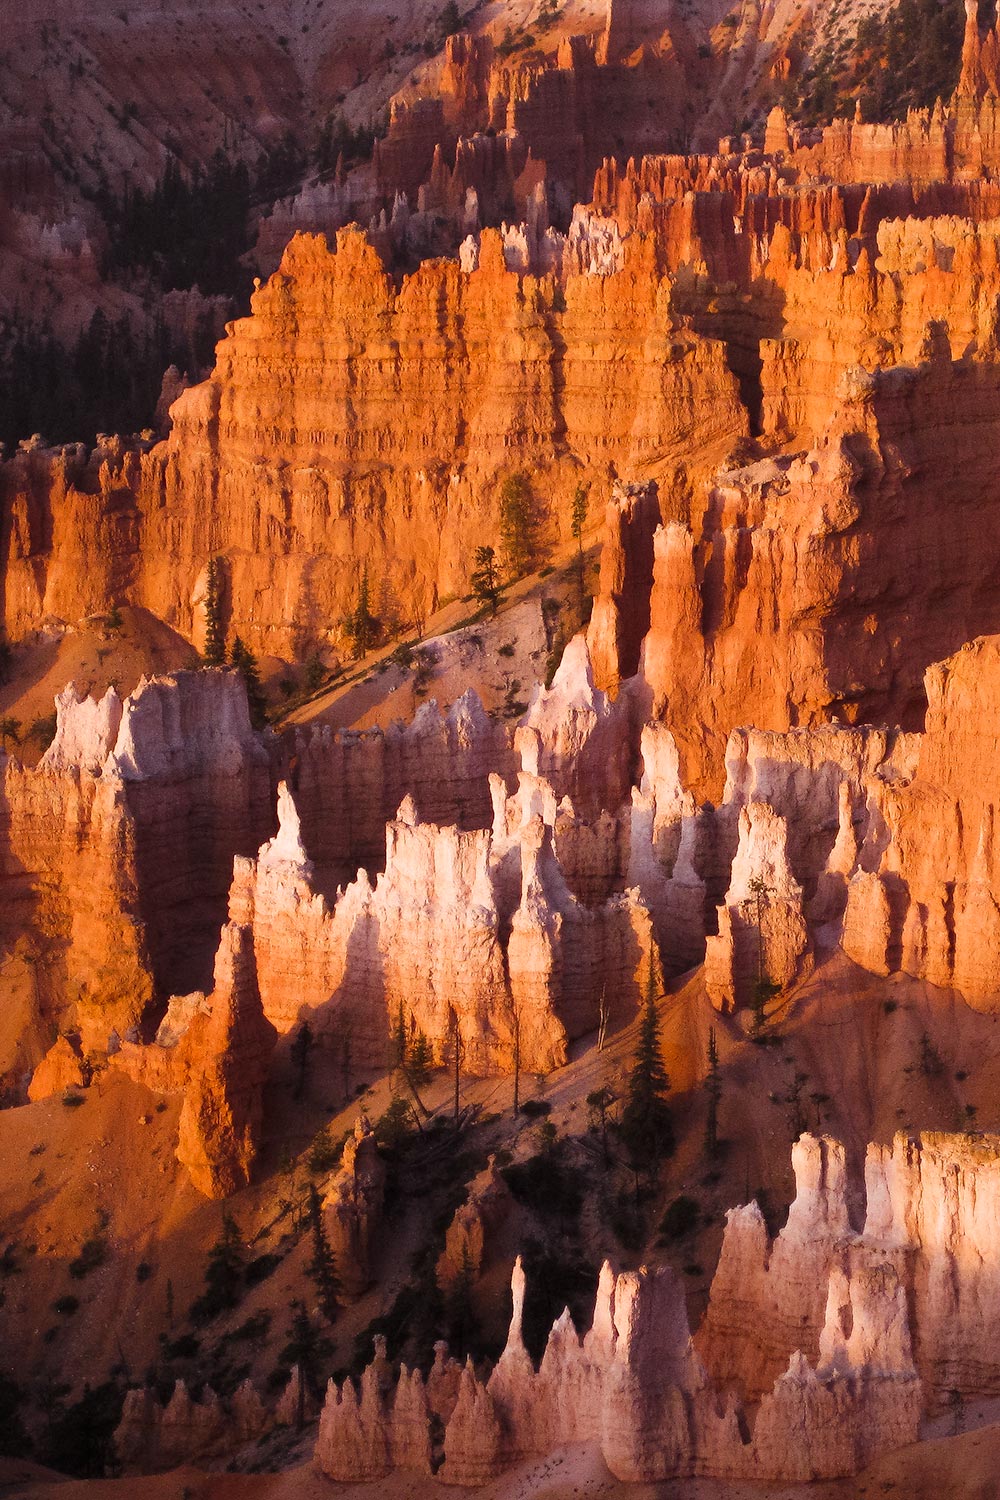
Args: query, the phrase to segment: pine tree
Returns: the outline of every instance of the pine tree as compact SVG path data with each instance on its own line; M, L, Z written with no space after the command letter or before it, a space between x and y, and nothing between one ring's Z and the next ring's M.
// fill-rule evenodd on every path
M481 546L476 549L475 557L476 569L471 575L470 582L473 594L481 603L490 605L491 614L495 616L500 593L500 584L494 547L489 546Z
M353 654L356 659L363 657L376 642L380 623L371 611L371 593L367 564L362 570L356 607L345 620L343 628L352 647Z
M313 1280L317 1290L319 1304L324 1317L331 1323L335 1320L339 1309L339 1295L340 1289L334 1254L330 1245L323 1219L320 1196L314 1184L309 1185L309 1214L313 1243L313 1255L306 1272Z
M526 572L533 557L535 542L531 492L527 477L522 472L508 477L501 488L500 503L500 532L509 573L512 579L520 578Z
M577 543L577 561L580 601L582 606L584 591L584 561L582 543L582 537L587 518L589 487L579 483L576 488L573 501L571 525L572 534Z
M260 682L258 665L255 656L245 645L240 636L236 635L233 640L229 656L229 664L240 672L245 684L250 719L253 726L259 729L264 727L267 721L266 710L266 703Z
M236 1306L242 1289L245 1264L245 1253L238 1226L231 1214L224 1212L222 1220L222 1230L219 1240L209 1249L205 1274L205 1291L191 1307L191 1316L197 1322L208 1321L219 1313Z
M428 1038L422 1030L416 1028L411 1035L408 1046L407 1069L411 1084L418 1090L429 1082L433 1071L433 1057Z
M773 893L764 878L758 875L751 878L748 887L750 895L742 905L747 909L754 912L757 932L757 977L753 995L753 1012L752 1035L758 1038L766 1022L766 1004L780 989L771 981L765 967L763 917L766 903Z
M206 620L204 660L207 665L215 666L223 664L225 654L225 647L221 606L223 581L220 558L212 556L208 561L206 577L205 608Z
M396 1020L390 1035L390 1072L406 1070L407 1058L407 1029L403 1005L401 1000L398 1007Z
M447 1311L449 1322L449 1341L452 1347L462 1353L468 1352L476 1337L478 1330L473 1299L473 1293L476 1279L475 1270L468 1245L463 1245L461 1265L451 1287L447 1300Z
M298 1367L300 1377L296 1418L296 1428L301 1432L305 1421L305 1405L307 1392L317 1400L321 1393L320 1373L322 1361L329 1352L329 1342L320 1336L310 1317L305 1304L298 1298L290 1303L292 1318L288 1331L288 1343L281 1352L281 1359L285 1362Z
M636 1054L628 1082L627 1097L620 1122L620 1133L636 1169L653 1170L661 1157L672 1153L674 1146L672 1119L667 1100L670 1082L662 1061L654 968L651 954L645 999Z
M722 1092L722 1084L719 1069L719 1061L717 1039L715 1027L711 1027L709 1033L708 1058L708 1070L704 1085L708 1098L708 1110L705 1133L705 1146L707 1154L714 1158L718 1153L719 1146L718 1129L718 1107Z
M310 1056L314 1041L312 1031L307 1021L303 1021L298 1030L291 1046L290 1053L295 1075L293 1094L294 1099L300 1099L304 1091Z

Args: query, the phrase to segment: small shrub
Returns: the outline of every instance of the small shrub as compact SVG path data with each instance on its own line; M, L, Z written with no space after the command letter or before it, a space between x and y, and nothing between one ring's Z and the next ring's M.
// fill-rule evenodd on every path
M311 1175L323 1175L333 1170L340 1162L346 1137L333 1141L325 1128L317 1132L306 1159L307 1169Z
M145 1261L141 1261L136 1268L136 1281L141 1284L150 1279L154 1273L152 1265Z
M164 1351L168 1360L193 1358L200 1352L201 1342L199 1338L193 1334L187 1333L180 1336L175 1340L167 1344Z
M248 1288L257 1285L269 1277L281 1263L281 1256L272 1252L267 1252L249 1262L244 1273L244 1279Z
M613 1197L607 1207L607 1221L623 1248L627 1251L635 1253L641 1249L644 1240L645 1226L643 1215L631 1189L626 1189Z
M85 1096L71 1088L67 1088L62 1097L62 1102L65 1107L70 1108L75 1108L85 1104Z
M68 1269L71 1277L81 1280L94 1270L105 1264L108 1258L108 1244L104 1235L95 1235L84 1242L79 1255L70 1262Z
M567 1160L564 1148L553 1147L521 1163L514 1163L503 1169L502 1174L514 1197L541 1216L557 1219L564 1226L579 1216L583 1201L583 1180L581 1172Z
M514 657L515 653L515 647L513 643L508 642L501 645L498 649L498 655L510 658Z
M63 1315L71 1315L77 1311L80 1305L78 1298L71 1294L66 1294L57 1299L52 1304L53 1311Z
M397 1096L391 1100L385 1112L375 1126L375 1135L380 1146L391 1151L396 1150L405 1142L412 1130L412 1112L409 1104L403 1097Z
M266 1338L270 1329L272 1314L267 1310L262 1310L250 1317L242 1324L227 1336L233 1341L252 1341Z
M682 1194L673 1200L664 1214L660 1224L660 1232L667 1240L672 1241L683 1239L697 1227L700 1215L700 1210L697 1201L689 1196Z
M521 1103L520 1108L521 1114L530 1118L542 1117L550 1114L552 1107L550 1101L539 1099L527 1099Z

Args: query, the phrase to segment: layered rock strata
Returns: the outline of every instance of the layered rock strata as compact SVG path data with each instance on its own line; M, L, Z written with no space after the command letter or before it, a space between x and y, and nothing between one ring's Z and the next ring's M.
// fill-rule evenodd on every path
M667 290L650 271L638 243L628 265L613 277L573 275L562 284L507 269L499 234L485 232L473 271L442 261L425 263L396 289L373 248L357 231L343 230L332 250L321 237L296 236L279 270L252 298L252 316L232 324L211 381L185 392L172 408L173 430L166 444L130 457L120 476L59 459L51 485L40 483L21 458L3 471L11 523L4 536L4 571L20 583L4 600L7 630L18 636L47 612L77 618L93 597L56 597L50 537L63 528L80 531L76 513L128 510L128 523L115 548L129 596L196 639L207 558L225 555L227 625L259 651L308 650L356 606L356 558L365 557L383 615L423 619L442 596L466 593L475 547L496 537L502 482L516 471L529 475L538 512L536 544L540 550L570 536L572 495L582 476L605 488L612 472L718 450L746 425L721 349L671 318ZM60 554L59 576L84 576L79 545L70 541ZM708 386L716 393L711 404L696 398Z
M231 672L206 672L145 679L123 703L112 688L98 704L69 687L57 698L55 738L34 770L4 757L0 841L5 898L0 911L0 933L7 945L28 931L44 946L43 968L51 975L51 1019L79 1029L85 1050L104 1047L112 1029L121 1035L139 1022L152 999L207 980L225 911L225 896L235 851L257 847L272 818L269 755L250 726L243 683Z
M544 1072L564 1061L567 1039L597 1027L602 987L613 989L618 1006L635 1005L638 981L652 941L649 917L637 893L625 893L591 910L572 897L553 851L553 829L536 813L518 828L514 842L494 855L492 833L421 822L411 799L405 799L396 818L387 825L385 867L373 885L365 870L330 903L315 887L291 792L283 785L279 795L280 833L252 860L236 859L230 902L231 917L252 930L258 981L266 1015L284 1033L306 1018L315 1034L333 1050L348 1048L357 1066L384 1064L388 1034L400 1008L443 1057L458 1032L465 1069L477 1074L510 1067L517 1036L522 1067Z

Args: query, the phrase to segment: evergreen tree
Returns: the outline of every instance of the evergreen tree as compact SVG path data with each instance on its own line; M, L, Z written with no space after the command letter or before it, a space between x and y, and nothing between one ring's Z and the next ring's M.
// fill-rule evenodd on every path
M206 576L205 609L206 622L204 660L207 665L216 666L224 663L225 647L221 615L222 583L222 569L220 559L213 556L208 562Z
M661 1157L672 1153L674 1146L672 1119L667 1100L669 1081L662 1059L654 968L651 954L645 999L636 1054L628 1081L627 1096L620 1123L620 1133L636 1170L643 1169L652 1172Z
M0 718L0 745L6 753L9 740L18 743L21 729L21 721L15 717L8 715Z
M288 1331L288 1343L281 1352L282 1361L298 1367L300 1378L296 1419L296 1428L301 1432L305 1421L305 1405L307 1392L317 1401L322 1393L321 1369L323 1360L328 1356L330 1348L328 1340L322 1338L312 1321L304 1303L296 1298L290 1305L292 1319Z
M479 546L475 554L476 570L471 574L470 583L474 595L482 604L490 606L491 614L495 616L500 593L500 585L494 548L490 546Z
M295 1076L293 1095L294 1099L300 1099L304 1091L309 1061L314 1041L312 1031L307 1021L303 1021L298 1030L291 1046L290 1054Z
M245 1252L236 1221L229 1212L223 1212L221 1236L209 1250L205 1274L205 1291L192 1306L191 1315L196 1322L206 1322L219 1313L237 1306L242 1289L245 1264Z
M587 518L589 487L579 483L576 488L573 501L571 525L572 534L577 543L577 560L578 582L581 606L583 602L584 586L584 560L582 544L582 537Z
M395 1022L390 1035L390 1072L399 1071L405 1071L407 1063L407 1049L408 1039L406 1023L403 1005L400 1001Z
M722 1092L716 1031L713 1025L709 1032L708 1059L708 1070L704 1085L708 1098L708 1109L705 1134L705 1146L708 1156L715 1157L718 1153L719 1144L718 1131L718 1107Z
M433 1070L433 1056L428 1039L424 1032L417 1027L410 1038L407 1059L407 1072L412 1085L417 1089L421 1088L430 1080Z
M344 630L351 645L355 660L363 657L376 643L380 623L371 611L371 592L367 564L362 570L356 607L344 621Z
M500 533L509 573L512 579L520 578L527 570L533 558L535 543L531 488L526 475L517 472L505 480L500 492Z
M230 649L229 664L240 672L245 684L250 718L252 725L258 729L263 728L267 722L266 703L260 682L258 666L255 656L244 644L240 636L235 635Z
M339 1295L340 1289L334 1254L330 1245L323 1219L320 1196L314 1184L309 1185L309 1214L313 1245L313 1254L306 1271L316 1286L320 1308L324 1317L331 1323L335 1320L339 1309Z
M447 1300L447 1313L449 1325L449 1344L461 1354L469 1352L477 1337L478 1326L473 1299L476 1276L468 1245L463 1245L461 1266L452 1284Z

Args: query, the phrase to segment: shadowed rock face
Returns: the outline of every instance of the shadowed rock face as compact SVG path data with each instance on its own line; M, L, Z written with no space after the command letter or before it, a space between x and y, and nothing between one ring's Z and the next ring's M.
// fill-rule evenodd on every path
M512 1276L512 1314L506 1347L491 1373L456 1363L440 1343L428 1377L402 1368L396 1377L381 1337L361 1381L330 1382L320 1423L315 1462L328 1477L346 1483L381 1479L395 1469L438 1473L447 1483L476 1486L491 1482L514 1463L576 1444L597 1445L616 1479L646 1483L691 1476L793 1483L849 1476L881 1454L916 1440L920 1416L950 1391L993 1391L1000 1374L989 1318L1000 1288L1000 1262L994 1230L1000 1157L998 1138L926 1134L868 1147L865 1171L868 1215L860 1232L849 1224L844 1147L834 1140L803 1135L792 1149L796 1194L783 1229L772 1242L756 1202L731 1210L707 1312L692 1341L681 1283L669 1269L617 1273L606 1262L599 1277L591 1328L581 1337L566 1312L554 1323L537 1370L525 1347L521 1330L527 1280L519 1257ZM212 1454L295 1417L288 1391L271 1412L247 1385L222 1404L209 1392L194 1404L181 1383L164 1409L150 1392L131 1392L115 1440L121 1461L133 1469L155 1469ZM342 1201L357 1162L345 1165L331 1201ZM355 1138L359 1156L368 1132L360 1123Z
M785 1226L772 1244L756 1202L731 1211L705 1320L692 1343L682 1288L670 1270L615 1273L607 1263L601 1272L591 1330L581 1338L566 1313L554 1325L537 1371L520 1333L526 1280L519 1259L512 1281L513 1314L506 1349L485 1381L468 1365L444 1411L443 1477L458 1485L488 1483L513 1462L574 1443L598 1443L611 1472L622 1481L649 1482L692 1475L793 1482L850 1475L881 1453L916 1440L921 1410L948 1389L991 1389L1000 1371L987 1329L973 1310L993 1305L1000 1264L987 1227L995 1217L1000 1142L945 1135L897 1136L891 1147L870 1146L865 1169L869 1211L863 1232L853 1230L847 1217L845 1153L837 1141L805 1135L792 1150L797 1192ZM383 1472L413 1464L426 1472L427 1450L391 1458L395 1423L422 1406L405 1371L394 1394L374 1366L362 1377L360 1405ZM360 1478L364 1461L356 1446L358 1397L351 1382L329 1389L315 1457L326 1474L343 1481ZM438 1387L427 1382L423 1422L429 1423Z

